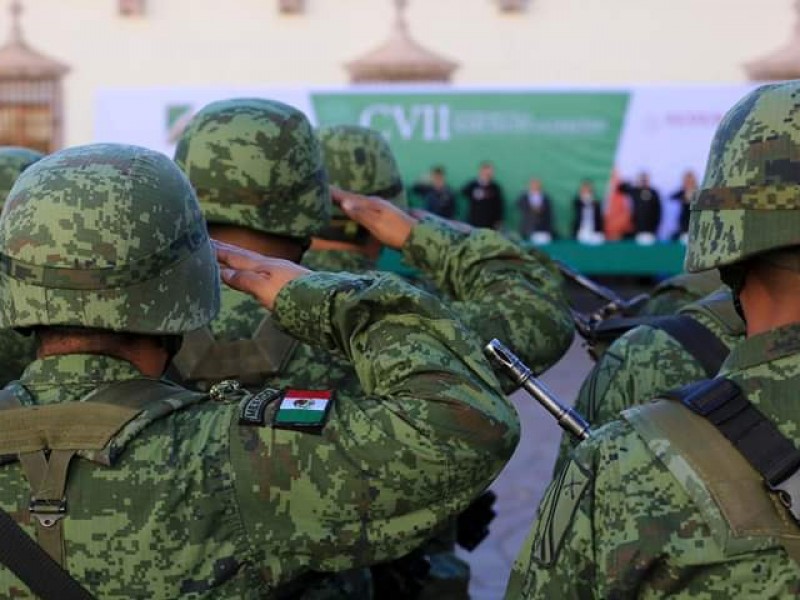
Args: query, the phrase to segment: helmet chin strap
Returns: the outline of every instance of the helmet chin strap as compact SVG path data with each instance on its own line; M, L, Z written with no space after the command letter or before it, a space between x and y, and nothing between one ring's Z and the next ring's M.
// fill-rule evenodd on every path
M165 372L171 363L182 347L183 339L184 335L164 335L159 338L162 345L168 355L168 360L166 361Z
M746 263L739 263L729 266L721 267L719 270L721 279L732 291L733 302L735 310L741 319L746 323L744 312L741 304L740 295L744 285L747 271L747 267Z

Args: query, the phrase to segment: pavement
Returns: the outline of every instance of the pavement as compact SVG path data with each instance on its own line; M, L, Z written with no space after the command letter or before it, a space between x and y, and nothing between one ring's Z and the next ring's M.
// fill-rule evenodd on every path
M490 536L472 553L462 552L462 557L470 562L472 573L470 593L472 600L502 600L512 565L531 528L539 502L550 480L562 430L544 409L523 390L511 396L522 421L522 439L512 459L491 488L499 496L494 508L498 514L492 523ZM565 356L541 378L564 403L571 404L592 364L580 340L576 339Z

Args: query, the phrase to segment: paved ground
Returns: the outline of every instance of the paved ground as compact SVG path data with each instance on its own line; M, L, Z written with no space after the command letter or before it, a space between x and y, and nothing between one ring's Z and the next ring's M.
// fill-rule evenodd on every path
M540 499L549 481L561 431L555 421L522 390L512 396L522 421L522 440L512 460L492 487L498 495L496 506L498 515L492 524L490 537L471 554L463 553L473 569L471 595L473 600L497 600L502 598L511 566L528 533ZM572 402L582 381L591 367L591 363L579 340L575 341L564 358L542 377L548 385L562 400Z

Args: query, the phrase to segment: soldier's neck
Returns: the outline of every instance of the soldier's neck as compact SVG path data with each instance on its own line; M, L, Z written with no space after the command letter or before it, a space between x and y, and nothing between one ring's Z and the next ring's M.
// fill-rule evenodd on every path
M317 238L312 238L311 249L324 251L329 250L348 252L362 255L374 261L378 260L382 246L378 240L371 236L368 242L362 245L340 241L328 240Z
M84 334L77 332L62 333L57 331L51 332L43 331L37 334L38 341L37 358L73 354L92 354L117 358L132 363L145 377L158 378L164 373L170 355L156 336L115 334L111 332L103 332L89 331Z
M293 262L299 262L303 252L303 246L299 241L291 238L271 235L247 228L235 226L209 224L209 234L214 239L243 248L262 255L289 260Z
M786 269L781 269L767 266L749 269L740 295L740 299L747 323L747 336L750 337L773 329L800 322L800 304L797 300L800 296L800 274Z

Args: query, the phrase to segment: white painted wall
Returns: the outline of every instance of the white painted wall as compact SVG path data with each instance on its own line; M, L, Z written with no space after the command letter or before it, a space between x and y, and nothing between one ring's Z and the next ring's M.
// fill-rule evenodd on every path
M73 67L66 80L66 143L73 144L91 141L95 91L104 87L208 85L244 86L263 85L343 84L348 80L342 64L374 47L386 37L392 18L391 0L308 0L308 11L302 16L280 16L274 0L148 0L148 15L140 20L118 17L116 0L26 0L22 26L31 45ZM792 0L532 0L526 13L508 15L500 13L492 0L411 0L408 17L414 35L427 46L462 63L454 81L464 84L614 84L660 82L735 82L744 80L742 63L770 52L788 40L796 21ZM7 28L8 0L1 0L0 37Z

